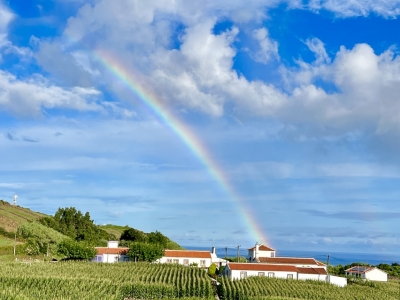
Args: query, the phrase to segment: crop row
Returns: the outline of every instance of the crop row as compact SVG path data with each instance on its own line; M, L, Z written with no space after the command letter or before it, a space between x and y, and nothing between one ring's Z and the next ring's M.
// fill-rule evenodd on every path
M308 281L258 277L251 277L245 280L236 280L232 281L226 278L219 279L221 283L218 287L218 293L221 300L263 300L281 298L288 299L293 298L297 299L318 300L322 299L331 300L353 299L362 300L397 300L400 296L399 284L394 282L384 283L377 283L372 286L350 285L344 287L338 287L331 284L319 281L307 280Z

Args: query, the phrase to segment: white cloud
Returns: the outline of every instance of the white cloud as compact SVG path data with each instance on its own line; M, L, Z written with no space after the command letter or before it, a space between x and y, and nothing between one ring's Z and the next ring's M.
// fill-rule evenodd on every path
M0 70L0 108L13 113L21 115L40 115L44 109L59 108L64 108L85 111L101 111L102 107L95 101L101 93L93 88L84 88L76 87L69 89L65 89L51 84L44 78L38 75L25 80L19 79L15 76L7 72Z
M310 0L306 6L313 10L319 10L323 9L334 12L336 14L342 17L366 16L372 13L386 17L395 17L400 15L400 1L396 0L377 1L373 0L354 0L350 1L346 0Z
M213 33L213 28L221 14L229 16L237 9L244 7L242 1L225 2L191 2L190 5L180 1L150 1L143 6L139 1L121 1L110 6L110 0L103 0L92 6L84 5L75 17L69 19L63 40L74 40L86 45L96 45L94 50L105 49L130 71L141 74L141 81L146 82L161 100L182 110L197 110L215 116L223 115L228 103L236 117L255 115L279 121L290 126L307 128L306 134L313 135L329 134L340 135L357 130L378 133L397 128L400 105L396 100L400 87L398 83L400 59L390 50L378 55L366 44L357 45L352 49L341 48L332 61L327 53L321 40L314 38L305 42L317 58L312 64L299 60L297 69L282 69L287 83L284 88L260 81L250 81L236 72L233 67L237 49L233 47L240 29L234 27L218 35ZM87 53L74 49L65 64L72 68L59 68L53 72L61 77L77 79L84 87L86 80L71 76L77 68L84 79L89 74L96 83L104 84L126 101L133 101L130 93L101 65ZM252 31L252 37L259 42L260 50L253 58L265 63L273 57L279 58L276 41L270 41L266 27ZM180 46L173 50L173 32L180 21L187 25L178 38ZM251 8L275 5L274 1L255 1L245 4ZM365 11L374 11L379 8L368 1L361 2L353 1L354 6L366 5ZM310 7L322 9L329 6L329 1L309 2ZM65 47L58 45L54 58L63 56L68 50L68 42ZM318 80L329 84L335 88L329 92L324 84L315 84ZM290 2L291 7L299 7L299 2ZM46 57L46 51L36 55Z
M268 62L273 58L279 58L278 49L278 42L274 41L269 38L269 33L267 28L260 28L258 29L253 31L252 36L258 43L259 45L259 49L256 53L252 54L251 52L251 55L255 61L259 62L264 63L264 64Z

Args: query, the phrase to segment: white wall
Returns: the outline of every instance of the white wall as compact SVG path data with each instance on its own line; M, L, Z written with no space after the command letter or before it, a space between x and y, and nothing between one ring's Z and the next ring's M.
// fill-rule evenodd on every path
M127 255L109 254L104 254L102 255L98 255L91 261L96 262L112 263L119 262L124 262L129 261L129 257Z
M188 265L192 264L193 263L197 263L198 265L198 267L202 267L200 262L203 260L205 261L205 267L208 268L211 264L211 258L191 258L173 257L163 257L158 260L156 260L160 263L168 263L168 259L171 259L173 264L175 259L176 260L180 261L178 263L182 265L184 264L184 259L187 259L188 261Z
M384 272L376 268L372 270L365 273L365 278L372 281L388 281L388 275Z
M229 276L231 280L236 279L240 279L241 277L241 272L247 272L247 278L251 276L260 276L259 273L262 272L263 272L265 277L269 277L269 273L273 273L275 278L281 278L286 279L288 278L288 274L291 274L293 279L295 279L297 278L297 274L296 272L292 272L272 271L255 271L237 270L231 270Z
M328 275L328 282L331 284L336 285L340 287L343 287L347 285L347 278L341 277L330 275Z
M327 281L327 275L319 274L303 274L299 273L298 275L298 279L301 280L312 280Z

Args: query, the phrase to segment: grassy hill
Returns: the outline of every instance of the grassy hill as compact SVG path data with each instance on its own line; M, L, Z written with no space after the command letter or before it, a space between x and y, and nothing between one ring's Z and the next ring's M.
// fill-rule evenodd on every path
M42 217L47 216L44 214L32 211L29 209L18 206L11 205L10 203L0 199L0 228L2 228L8 232L15 232L16 228L22 223L29 221L35 220Z
M123 226L109 224L105 224L107 225L99 225L99 228L105 230L107 233L115 235L117 238L118 239L119 239L124 230L129 229L129 225Z

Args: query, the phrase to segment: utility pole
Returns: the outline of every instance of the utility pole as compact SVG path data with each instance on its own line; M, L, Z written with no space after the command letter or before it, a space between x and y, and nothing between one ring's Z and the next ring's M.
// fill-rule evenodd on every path
M242 245L238 245L237 248L237 262L239 262L239 250L241 246Z
M329 268L330 256L330 254L328 254L327 259L327 270Z
M227 258L227 253L228 249L229 248L225 247L225 251L226 255L225 256L225 261Z

